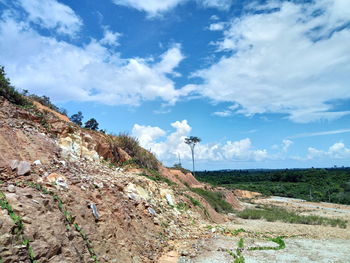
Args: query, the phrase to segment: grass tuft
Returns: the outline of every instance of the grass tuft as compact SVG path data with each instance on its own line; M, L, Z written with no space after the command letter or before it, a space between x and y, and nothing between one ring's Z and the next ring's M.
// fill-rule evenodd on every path
M264 219L270 222L280 221L288 223L300 224L317 225L329 225L335 227L337 226L341 228L347 228L347 221L339 219L335 219L317 216L315 215L305 216L307 215L300 215L294 212L287 210L283 208L273 207L265 207L261 209L246 209L242 211L237 213L237 216L244 219Z

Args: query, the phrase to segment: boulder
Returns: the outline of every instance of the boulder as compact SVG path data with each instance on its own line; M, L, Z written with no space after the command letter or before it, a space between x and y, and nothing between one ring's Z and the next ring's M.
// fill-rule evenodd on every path
M12 170L12 171L16 170L19 164L19 161L17 160L11 160L10 163L10 167Z
M29 174L31 169L31 164L29 162L25 161L21 161L21 163L20 161L17 167L17 175L20 176Z

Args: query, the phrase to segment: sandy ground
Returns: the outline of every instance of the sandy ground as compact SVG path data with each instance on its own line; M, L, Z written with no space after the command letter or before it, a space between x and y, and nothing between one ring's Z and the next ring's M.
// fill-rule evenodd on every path
M235 260L226 250L236 250L240 238L244 238L245 246L242 252L246 263L269 263L273 262L290 263L306 263L313 262L324 263L328 262L337 263L350 263L350 222L345 230L337 227L314 225L292 224L280 222L269 222L262 220L246 220L238 218L234 218L233 220L219 226L213 226L208 232L213 232L206 238L192 241L186 246L179 244L177 251L169 262L188 263L231 263ZM277 197L253 199L251 203L245 205L250 207L256 204L262 204L278 206L294 210L306 215L316 215L347 220L350 221L350 210L350 206L326 203L315 203L297 199ZM254 246L277 246L274 242L268 241L268 237L284 236L286 246L285 249L277 250L259 250L251 251L247 248ZM246 233L240 233L236 236L226 236L220 233L220 229L244 229ZM196 252L187 255L187 250Z

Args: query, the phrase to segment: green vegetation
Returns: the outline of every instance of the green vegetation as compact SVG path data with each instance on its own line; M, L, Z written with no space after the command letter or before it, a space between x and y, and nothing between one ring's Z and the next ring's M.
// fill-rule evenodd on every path
M11 85L10 81L6 76L6 74L3 66L0 66L0 96L2 96L12 103L18 105L22 106L26 106L31 104L29 100L27 99Z
M218 192L209 191L199 188L191 188L191 191L198 194L204 198L215 210L216 212L223 213L227 213L232 212L234 211L231 205L224 200L222 193Z
M341 228L347 228L347 221L339 219L334 219L312 215L308 216L298 214L287 210L282 208L272 207L264 207L261 209L246 209L242 211L237 213L237 216L244 219L264 219L270 222L279 221L290 223L300 224L319 225L329 225L335 227L337 226Z
M180 202L176 204L176 206L177 210L182 211L187 211L189 209L189 205L188 207L187 203L183 202Z
M5 194L0 191L0 206L2 209L7 211L10 217L14 223L15 225L12 230L12 234L17 236L21 241L22 244L26 247L27 251L28 257L31 263L39 263L39 261L35 260L35 254L32 248L28 239L24 237L23 233L24 231L24 225L21 217L15 213L12 207L8 202L6 198Z
M140 174L139 175L147 177L147 178L156 182L164 182L168 184L170 186L176 185L176 183L172 181L167 178L160 175L158 171L150 169L146 169L146 172L147 172L152 175L149 175L144 172Z
M90 129L96 131L98 130L98 127L99 125L95 118L93 118L89 119L86 123L85 121L85 125L84 128Z
M195 166L194 151L195 145L201 141L202 140L198 137L194 136L189 136L191 137L185 138L185 143L189 145L191 150L192 159L193 167L192 172L193 170L193 175L195 175Z
M238 246L235 252L231 250L226 251L234 258L234 259L233 263L244 263L245 261L244 256L243 258L242 252L244 248L244 242L243 238L239 238L241 239L238 242Z
M280 237L270 238L268 240L273 242L277 244L279 246L275 247L271 246L255 247L251 247L247 249L250 250L280 250L285 248L286 247L283 237L278 236Z
M152 170L158 170L159 166L159 162L153 153L142 148L139 144L138 139L129 135L125 133L122 133L117 136L112 136L110 137L112 146L114 148L114 152L117 153L116 147L117 148L118 147L122 149L132 157L135 163L139 165L141 167L146 168Z
M196 172L196 178L201 181L210 183L215 186L223 186L232 189L241 189L245 190L256 191L268 196L274 195L297 198L313 201L321 201L337 203L350 204L350 168L311 169L304 169L264 170L232 170L212 171Z
M227 251L234 259L235 260L231 263L244 263L245 259L243 255L243 251L246 250L254 251L255 250L280 250L285 248L286 246L283 237L279 236L278 237L268 238L266 239L273 242L277 244L279 246L269 246L255 247L251 247L245 248L244 245L244 239L242 238L239 239L237 247L235 251L231 250L227 250Z
M84 241L85 245L87 248L91 258L92 259L94 263L99 263L101 262L97 260L97 256L92 246L92 242L89 240L87 235L83 230L74 220L75 217L71 215L71 213L65 208L62 200L58 195L51 191L50 191L41 185L37 183L31 182L19 182L21 183L17 183L17 185L27 185L45 194L50 195L51 195L56 202L59 209L62 213L65 219L66 224L66 228L69 232L73 227L79 233L81 237Z

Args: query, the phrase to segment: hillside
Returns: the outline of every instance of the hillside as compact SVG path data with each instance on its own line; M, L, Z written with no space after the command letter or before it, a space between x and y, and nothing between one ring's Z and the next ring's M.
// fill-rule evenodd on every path
M79 127L71 122L61 114L37 102L26 106L21 106L11 103L0 95L0 263L19 262L151 262L164 263L187 262L240 262L244 259L248 262L270 262L276 260L293 263L295 258L303 258L303 262L310 262L320 246L332 250L337 246L337 252L321 255L320 262L328 262L329 256L344 263L350 238L348 223L350 206L307 202L303 200L264 196L257 192L213 186L199 181L184 170L166 168L149 152L139 146L137 140L125 134L116 136ZM224 178L217 177L217 182Z
M198 182L190 173L185 174L178 170L171 170L163 166L156 160L156 169L146 168L141 163L147 165L153 155L142 148L137 148L145 159L139 160L129 148L116 146L117 137L78 127L57 113L36 102L33 107L19 107L0 96L0 205L0 259L5 262L156 262L161 255L172 247L172 240L192 239L200 236L204 233L201 227L210 222L225 222L227 216L216 212L204 198L190 189L202 189L205 193L213 188ZM239 202L230 191L223 190L221 197L227 196L227 200L239 208Z

